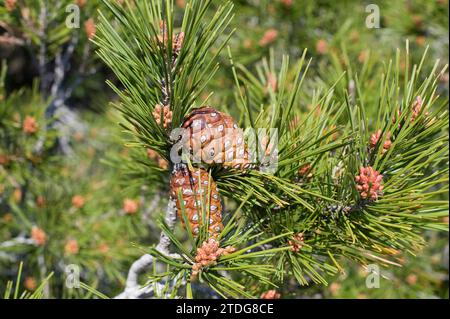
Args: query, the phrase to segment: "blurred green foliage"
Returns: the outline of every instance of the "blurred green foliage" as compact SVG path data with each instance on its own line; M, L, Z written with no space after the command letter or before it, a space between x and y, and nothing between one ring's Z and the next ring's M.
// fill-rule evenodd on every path
M92 292L65 288L66 266L74 263L81 267L81 280L111 297L122 290L129 265L142 253L132 243L144 246L157 241L159 233L154 221L165 209L167 170L156 157L149 158L146 150L129 148L123 145L124 132L117 123L121 121L117 111L105 102L103 82L107 79L115 80L108 69L99 62L83 32L83 40L77 43L73 63L79 67L92 64L97 72L88 75L84 85L78 85L79 69L67 69L68 84L75 84L75 96L66 102L85 126L85 130L69 133L72 154L62 154L57 130L53 124L58 118L48 118L45 113L51 101L39 87L43 80L38 72L34 86L11 91L0 89L0 293L7 285L7 281L17 279L19 261L24 262L20 280L25 289L34 291L42 280L47 288L39 288L39 297L93 298ZM388 62L409 39L409 53L414 61L419 61L427 45L429 53L422 68L430 70L439 58L439 69L448 63L448 32L449 10L447 1L391 1L235 0L235 18L227 30L234 33L228 44L234 63L243 65L251 71L261 70L261 59L271 56L274 69L280 69L283 54L289 54L294 62L307 48L306 59L313 58L298 102L305 113L315 107L308 104L320 86L331 87L346 72L335 88L336 97L346 98L342 90L354 87L356 73L364 85L363 100L369 105L373 105L379 90L379 80ZM423 234L428 245L416 257L406 256L401 251L395 256L401 266L382 270L379 289L367 289L365 282L368 274L361 267L342 261L345 274L327 275L328 287L300 287L296 282L289 282L280 289L284 298L448 298L448 235L428 232ZM199 98L203 100L213 91L208 104L219 105L234 115L242 114L236 106L235 83L228 52L224 50L219 57L221 68ZM38 12L30 1L19 1L21 12L6 10L4 0L0 4L0 36L9 36L5 25L14 28L14 37L25 39L31 59L25 63L36 63L41 43L35 30L26 25L21 17L27 3L34 21L39 21ZM70 40L70 32L63 26L65 14L55 15L48 42L49 66L53 66L57 54ZM365 22L368 15L365 8L372 3L377 4L380 10L381 29L367 29ZM14 241L33 236L33 229L42 230L46 237L42 244ZM88 1L90 6L83 9L83 21L96 16L97 1ZM438 84L438 93L448 99L448 70ZM176 2L175 23L179 23L185 1ZM269 85L269 73L260 72L260 78L264 85ZM27 117L36 131L30 133L23 127ZM0 42L0 50L9 50L8 44ZM294 78L293 70L289 70L287 77ZM374 116L378 112L375 108L368 111ZM220 37L224 41L228 35L225 31ZM448 200L446 193L441 199Z

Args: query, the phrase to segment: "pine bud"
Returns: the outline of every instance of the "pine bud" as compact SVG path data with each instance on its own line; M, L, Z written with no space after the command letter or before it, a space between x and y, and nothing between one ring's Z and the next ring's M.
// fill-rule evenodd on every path
M270 156L271 155L273 151L275 146L274 146L272 142L270 142L269 137L270 136L265 135L261 140L261 150L264 151L264 155L266 156Z
M166 170L169 168L169 164L168 161L161 157L160 157L157 162L159 167L164 170Z
M33 291L37 288L37 284L36 280L32 277L26 277L24 281L24 286L27 290L32 291Z
M159 156L159 154L155 151L152 149L148 148L147 151L147 155L150 159L155 160L157 160Z
M85 5L87 1L88 0L76 0L76 3L78 7L83 8Z
M2 222L6 223L4 224L12 222L14 218L12 214L10 213L5 213L7 214L3 215L2 220Z
M263 293L260 298L263 299L280 299L282 295L275 290L270 290Z
M40 228L36 226L33 226L31 232L31 237L35 242L38 246L44 246L47 240L47 236L45 232Z
M330 284L329 289L331 295L334 296L336 295L341 288L341 284L336 282L334 282Z
M135 200L130 199L126 198L128 199L124 199L123 204L123 209L125 213L125 214L132 215L137 213L139 209L139 202Z
M71 239L69 240L68 240L65 246L64 250L66 255L74 255L78 254L79 250L79 246L78 243L75 239Z
M358 55L358 61L361 63L363 63L367 61L368 55L368 51L366 50L362 50Z
M167 29L167 25L165 21L160 21L159 23L160 35L158 35L158 41L161 43L167 43L168 41Z
M412 109L412 113L411 122L415 121L420 114L421 111L423 106L424 101L423 100L421 96L417 96L417 97L413 104ZM429 114L429 113L425 111L423 115L428 116Z
M323 55L327 53L328 51L328 44L325 39L321 39L317 41L316 46L316 52L321 55Z
M109 247L106 243L103 243L99 245L97 249L100 253L104 254L108 253L110 248Z
M266 30L262 38L260 39L259 44L260 46L264 47L274 42L278 36L278 32L276 29L272 28L267 30Z
M17 0L5 0L5 6L6 10L10 12L14 10L16 8Z
M293 0L280 0L283 5L288 8L292 7L293 3Z
M402 113L399 108L393 116L392 119L392 123L395 124L399 119L402 115ZM402 127L402 123L400 121L398 124L398 128L401 128Z
M163 158L155 151L151 149L147 149L147 157L157 162L158 166L162 169L165 170L169 168L169 164L168 161Z
M415 41L418 45L422 47L425 46L427 38L425 36L421 35L417 36L416 35Z
M79 195L76 195L72 197L72 206L78 209L81 209L85 204L85 198L83 196Z
M252 39L245 39L243 42L243 47L248 50L249 49L253 48L253 43Z
M41 196L38 196L36 199L36 203L37 207L41 208L45 206L46 205L46 201L45 197Z
M416 285L418 278L419 277L415 274L409 274L406 278L406 282L411 286Z
M89 40L93 39L96 33L96 25L93 19L91 18L84 23L85 32Z
M267 81L265 89L265 91L266 95L269 91L270 89L272 92L276 92L278 84L277 81L277 77L273 73L269 73L267 77Z
M10 163L10 159L9 156L2 154L0 154L0 166L6 166Z
M184 32L180 32L180 33L172 35L172 46L173 62L177 58L180 52L184 42L184 38L185 36ZM168 41L168 36L167 25L165 21L160 21L160 34L157 38L160 44L162 44L167 45Z
M298 170L297 173L301 180L302 179L309 179L313 177L312 171L312 167L310 163L306 163L306 164L301 165Z
M180 32L174 36L174 39L172 44L173 46L173 52L174 58L177 58L181 50L182 46L184 42L184 38L185 36L184 32Z
M21 188L18 187L14 189L13 194L13 199L15 203L17 203L21 202L23 195Z
M38 124L35 118L31 116L26 116L24 121L23 122L22 128L23 132L30 135L36 133L38 130Z
M380 129L375 133L370 136L370 141L369 146L372 153L375 150L379 140L381 138L382 132ZM382 152L383 154L387 152L391 146L392 144L392 142L390 138L392 133L388 132L385 142L383 144L383 148Z
M303 233L299 233L295 235L294 234L293 238L288 241L288 245L291 246L291 250L294 252L299 252L303 246L304 244L304 235Z
M186 2L185 0L176 0L176 6L180 8L185 8Z

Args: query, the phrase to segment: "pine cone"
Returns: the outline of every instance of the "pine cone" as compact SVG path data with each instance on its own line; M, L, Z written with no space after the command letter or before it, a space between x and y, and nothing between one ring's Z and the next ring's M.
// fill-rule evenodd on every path
M221 232L223 228L222 219L222 206L216 184L212 179L210 180L208 172L203 169L197 169L193 172L184 167L174 171L171 178L170 185L170 195L176 201L178 217L184 226L184 221L182 215L182 206L178 198L178 191L181 189L185 209L188 220L189 218L190 227L195 237L199 232L199 228L203 219L201 215L202 209L201 207L203 198L203 203L209 203L209 235L213 238L218 236ZM208 192L210 192L210 198L207 199ZM205 206L204 211L208 211Z
M224 167L228 168L247 169L251 167L248 150L244 140L243 131L239 130L237 125L231 116L216 110L214 108L205 106L200 108L194 109L184 120L182 127L189 130L188 145L195 161L201 160L203 162L209 164L223 164Z

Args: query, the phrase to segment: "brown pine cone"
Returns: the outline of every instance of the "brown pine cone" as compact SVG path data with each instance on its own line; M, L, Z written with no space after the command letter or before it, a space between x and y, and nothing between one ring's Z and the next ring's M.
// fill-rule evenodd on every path
M222 218L222 206L216 184L212 179L210 180L208 172L203 169L195 169L195 171L191 171L185 167L173 171L170 182L170 196L176 201L178 217L184 226L184 221L182 215L182 206L178 198L178 191L181 189L185 209L188 220L189 218L190 227L194 236L198 235L200 226L203 219L201 215L202 211L202 200L205 206L209 203L209 234L211 238L217 237L223 229ZM204 212L208 211L207 207L204 207ZM210 198L207 197L210 191Z
M193 110L184 120L182 127L189 130L188 147L195 162L200 161L209 164L221 164L227 168L247 169L251 167L248 150L244 140L243 131L238 129L237 125L232 117L224 113L218 111L211 107L205 106Z

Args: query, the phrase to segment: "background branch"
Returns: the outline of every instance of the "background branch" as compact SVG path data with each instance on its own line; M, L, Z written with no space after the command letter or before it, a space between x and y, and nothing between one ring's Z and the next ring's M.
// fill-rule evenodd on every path
M120 294L115 297L115 299L137 299L149 297L155 294L153 284L142 288L138 281L139 275L148 270L152 267L154 260L153 256L147 254L143 255L131 265L128 273L125 290ZM165 216L165 221L171 230L174 228L176 220L176 204L174 200L170 199L169 200ZM179 258L179 254L172 254L169 252L170 240L164 232L161 232L159 243L157 244L156 249L163 254L175 258ZM163 285L158 282L157 286L159 291Z

